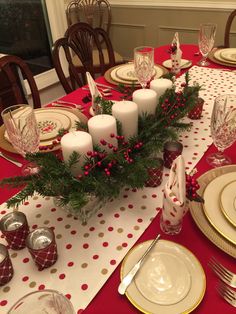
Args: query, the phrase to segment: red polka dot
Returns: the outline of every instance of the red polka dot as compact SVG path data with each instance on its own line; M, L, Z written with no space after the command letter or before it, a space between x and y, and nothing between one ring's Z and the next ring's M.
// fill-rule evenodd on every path
M55 212L56 210L56 208L51 208L51 212Z
M137 192L137 189L135 188L131 190L133 191L131 192Z
M93 258L95 260L99 258L99 255L94 255Z
M143 221L144 220L140 218L138 219L137 220L138 223L142 223Z
M57 220L58 221L63 221L63 218L62 217L58 217Z
M115 218L119 218L121 216L117 213L115 214L114 215Z
M153 193L152 198L156 198L157 196L158 195L154 194Z
M71 244L67 244L66 247L66 249L71 249L72 247L72 245Z
M35 229L39 226L35 224L33 226L32 224L32 229Z
M37 203L36 208L40 208L42 205L43 204L38 204Z
M60 274L59 277L59 279L63 280L66 276L65 274Z
M2 300L0 303L1 306L3 306L7 305L8 301L7 303L7 300Z
M29 262L29 258L24 258L23 261L23 263L28 263Z
M29 206L29 202L27 201L23 204L27 206L28 204Z
M112 227L108 227L108 231L110 231L110 232L114 230L114 228Z
M109 243L108 245L108 242L103 242L103 247L108 247Z
M125 242L123 243L122 244L123 247L127 247L129 245Z
M23 282L24 280L24 282L28 280L30 278L28 276L24 276L22 279Z
M82 284L81 287L82 290L87 290L88 289L88 285L86 284Z
M89 248L89 244L88 243L84 243L86 244L83 244L83 248L85 249Z
M68 267L72 267L74 264L74 262L68 262L67 266L68 264Z
M65 294L66 298L70 300L71 299L71 295L69 294Z
M1 212L2 215L6 214L6 212L7 211L3 210Z
M133 233L132 235L131 233L127 235L128 238L132 238L133 237Z
M94 227L89 227L91 228L88 230L93 231L96 229Z
M102 217L103 215L104 214L100 213L96 216L98 217Z
M71 233L73 235L74 235L78 232L76 230L72 230Z
M110 261L111 266L112 265L115 265L116 263L116 259L115 261L114 259Z
M130 204L129 203L128 208L132 209L134 207L132 206L134 205Z
M123 198L127 198L129 196L125 194L124 196L123 194Z
M77 314L81 314L84 310L83 309L79 309L77 312Z
M41 284L38 288L38 290L44 290L45 289L45 285Z

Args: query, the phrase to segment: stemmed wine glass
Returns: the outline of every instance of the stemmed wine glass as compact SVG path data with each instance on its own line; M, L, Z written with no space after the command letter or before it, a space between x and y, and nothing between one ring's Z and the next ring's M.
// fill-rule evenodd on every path
M27 153L35 153L38 149L40 140L39 131L33 107L28 104L19 104L8 107L1 112L2 117L6 131L6 137L11 143L18 153L25 157ZM32 174L37 172L37 167L31 163L27 163L22 169L22 174L25 175Z
M208 55L212 49L214 45L215 36L216 32L216 24L212 23L202 23L204 24L200 24L200 27L198 41L200 53L201 53L203 58L198 62L198 65L203 66L208 66L209 64L210 63L206 61Z
M135 74L137 77L140 84L141 84L142 88L146 88L147 84L151 79L153 75L154 65L154 47L142 46L140 47L136 47L134 50L134 66Z
M236 95L231 94L225 95L219 95L215 100L211 118L211 133L214 144L217 148L219 152L207 156L207 161L211 166L216 167L226 165L232 163L229 157L223 154L224 150L233 144L236 139Z

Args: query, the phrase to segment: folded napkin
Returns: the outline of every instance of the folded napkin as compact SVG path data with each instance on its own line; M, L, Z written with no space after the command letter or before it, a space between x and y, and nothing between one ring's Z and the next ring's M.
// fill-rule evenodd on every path
M185 204L186 198L186 188L185 167L184 160L181 154L173 162L169 175L169 179L164 187L163 208L162 216L163 214L163 219L167 224L176 225L180 223L183 217L187 211Z
M101 97L101 93L99 91L94 80L89 72L86 72L86 74L88 85L90 91L91 97L91 105L94 115L96 115L100 113L100 109L97 103L96 104L96 99L98 96Z
M171 56L171 72L175 74L177 74L180 72L181 60L182 54L182 50L180 49L179 36L177 31L174 36L173 40L171 44L171 50L170 48Z

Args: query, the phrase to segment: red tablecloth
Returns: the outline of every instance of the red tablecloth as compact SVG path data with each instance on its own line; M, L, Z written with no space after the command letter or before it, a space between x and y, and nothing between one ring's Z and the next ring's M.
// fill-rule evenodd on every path
M219 249L207 239L198 228L192 218L189 212L184 219L183 229L179 235L173 236L169 236L163 235L163 238L171 240L186 246L198 258L202 265L206 274L207 282L207 287L205 295L202 302L194 311L194 313L209 314L214 312L231 314L235 312L235 308L227 304L223 299L219 297L215 289L218 280L208 267L207 263L211 256L214 256L225 265L229 267L236 272L236 264L234 259ZM83 313L87 314L102 313L122 314L139 313L139 311L131 305L126 297L118 294L117 290L120 280L120 265L116 270ZM16 166L12 165L3 159L0 159L0 179L12 176L19 174L19 170ZM159 223L159 216L157 216L137 242L141 242L146 240L153 239L160 230ZM199 51L196 45L182 45L181 48L183 51L183 58L192 60L194 65L201 57L194 54ZM168 50L168 46L163 46L155 50L155 62L160 64L165 60L169 58ZM206 161L206 155L211 152L216 150L212 145L197 165L198 172L196 176L198 176L210 169ZM63 98L69 101L80 103L86 92L80 89ZM17 191L15 189L8 190L5 188L0 190L0 203L5 201ZM231 156L234 164L236 164L236 143L225 152ZM225 68L219 65L211 63L210 67ZM107 83L103 77L98 79L100 82ZM85 112L88 112L89 104L87 104ZM114 92L112 97L116 97L116 92ZM0 303L0 312L2 312Z

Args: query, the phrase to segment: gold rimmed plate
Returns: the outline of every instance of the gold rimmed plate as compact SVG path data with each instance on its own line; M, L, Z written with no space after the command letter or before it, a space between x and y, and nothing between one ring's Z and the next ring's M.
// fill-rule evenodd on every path
M201 301L204 295L206 287L206 280L204 271L200 263L194 255L186 248L174 242L165 240L160 240L151 251L145 261L141 269L136 276L134 280L126 290L126 295L130 302L143 313L160 313L165 314L188 313L194 310ZM121 279L125 276L132 267L139 259L150 245L151 241L147 241L137 245L129 251L122 263L121 272Z
M235 227L236 227L236 180L227 184L222 190L220 194L220 208L226 219Z
M190 202L190 212L194 220L198 227L207 238L214 244L223 251L236 259L236 245L231 242L225 238L222 234L218 232L215 228L209 221L205 214L204 209L202 203L194 202ZM211 181L220 176L232 172L236 172L236 165L228 165L230 166L225 166L217 168L212 169L206 172L198 178L198 182L201 188L198 190L198 194L203 197L203 194L206 187Z
M220 56L225 60L233 62L236 64L236 48L225 48L227 49L222 49L220 53Z
M236 67L236 62L229 61L222 58L221 55L222 49L213 49L208 55L208 59L217 64L218 64L230 67Z

